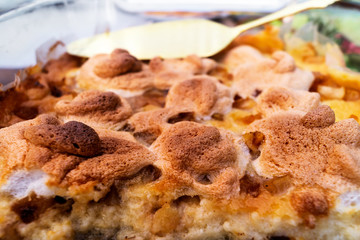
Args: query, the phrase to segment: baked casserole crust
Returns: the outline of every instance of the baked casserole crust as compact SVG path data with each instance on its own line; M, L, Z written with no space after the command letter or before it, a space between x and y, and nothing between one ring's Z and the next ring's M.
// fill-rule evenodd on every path
M210 59L191 56L182 59L162 59L158 57L146 62L141 62L124 49L116 49L110 54L101 54L86 60L65 54L43 66L29 69L27 78L12 89L0 93L0 239L360 239L360 127L358 123L360 115L360 80L357 74L346 69L341 63L335 68L314 52L310 45L303 46L307 51L294 51L287 49L268 27L263 33L239 37L226 51Z

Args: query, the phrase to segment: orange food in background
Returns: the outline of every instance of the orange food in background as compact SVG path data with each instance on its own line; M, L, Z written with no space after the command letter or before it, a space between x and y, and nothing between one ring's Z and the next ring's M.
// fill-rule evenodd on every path
M257 49L261 52L265 54L271 54L276 51L279 50L284 50L285 46L283 41L282 40L279 36L279 28L274 27L270 25L265 25L265 29L264 30L254 34L247 34L241 35L235 39L233 43L235 46L242 45L248 45L253 47Z
M360 123L360 74L352 71L346 68L343 54L337 45L329 43L321 45L322 44L311 42L306 42L300 39L295 39L297 42L296 47L289 48L279 35L279 28L270 25L266 25L264 30L254 34L239 35L226 50L242 45L248 45L255 48L264 54L271 54L279 50L284 50L292 56L299 67L313 72L315 79L314 83L310 90L319 93L323 104L329 105L334 111L336 116L336 122L348 118L353 118ZM222 127L237 132L241 132L248 125L259 117L255 110L239 106L239 109L235 109L225 116L220 120L212 120L208 123L217 127ZM231 81L227 77L228 81L225 85L230 85Z

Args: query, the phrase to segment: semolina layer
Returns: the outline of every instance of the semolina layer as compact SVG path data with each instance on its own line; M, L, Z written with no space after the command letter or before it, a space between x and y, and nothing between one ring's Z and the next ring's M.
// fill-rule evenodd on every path
M84 199L77 199L72 205L71 212L62 212L55 208L49 208L35 221L28 224L22 224L14 225L24 239L54 240L59 239L269 239L277 237L288 237L292 239L360 239L360 218L359 203L352 202L350 207L341 203L339 197L327 216L317 219L315 227L310 227L292 210L288 195L274 195L265 191L255 198L242 195L235 199L216 201L196 196L190 196L171 200L171 196L165 196L161 193L154 190L150 184L143 186L135 185L121 191L121 197L108 196L100 202L84 202ZM3 195L0 202L0 233L1 239L11 239L9 232L9 223L16 221L16 215L8 209L15 200ZM163 206L159 206L159 202L164 202Z

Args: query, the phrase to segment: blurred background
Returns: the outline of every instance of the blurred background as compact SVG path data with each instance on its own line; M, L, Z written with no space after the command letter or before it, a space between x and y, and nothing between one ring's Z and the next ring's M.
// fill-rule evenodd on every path
M165 0L0 0L0 83L4 83L13 76L16 71L35 64L41 60L43 52L41 50L56 43L59 52L63 51L65 44L71 41L96 34L121 29L126 27L161 21L188 18L206 18L232 26L257 18L298 1L292 0L224 0L220 1L212 0L175 0L171 1ZM360 21L360 1L340 1L330 7L320 10L312 10L281 21L277 21L271 24L281 27L283 32L295 31L310 23L312 27L307 27L307 32L315 29L329 40L337 42L345 54L348 66L355 70L360 70L360 29L357 25Z

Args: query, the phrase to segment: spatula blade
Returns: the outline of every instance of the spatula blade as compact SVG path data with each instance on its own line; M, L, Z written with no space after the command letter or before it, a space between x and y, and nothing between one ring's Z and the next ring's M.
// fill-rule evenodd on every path
M156 56L167 58L174 58L185 57L191 54L196 54L203 57L210 56L218 52L231 42L234 37L234 32L226 26L211 21L200 19L194 19L190 20L186 20L166 22L159 23L129 28L114 32L101 34L93 37L79 40L72 43L67 46L67 51L71 54L85 57L89 57L101 53L109 53L116 48L122 48L127 50L133 55L140 59L150 59Z

